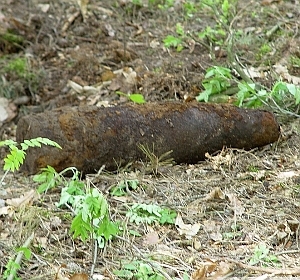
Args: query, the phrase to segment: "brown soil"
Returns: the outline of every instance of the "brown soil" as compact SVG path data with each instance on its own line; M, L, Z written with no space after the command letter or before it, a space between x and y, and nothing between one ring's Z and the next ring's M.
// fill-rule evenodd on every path
M96 175L88 175L85 179L107 195L112 219L121 221L124 230L103 249L99 249L94 258L94 243L73 239L69 231L72 215L70 210L57 208L61 186L18 206L6 207L11 200L37 188L31 178L20 174L7 175L0 189L0 210L9 209L8 213L0 212L0 275L4 273L8 261L16 255L15 249L20 247L34 233L30 246L32 253L30 260L23 258L18 275L21 279L67 279L77 272L89 274L94 261L93 279L120 279L112 273L134 259L149 264L166 279L220 279L224 277L239 279L255 278L262 275L295 277L300 274L299 222L300 208L300 190L299 155L300 141L299 118L276 112L283 134L279 141L259 149L248 151L226 148L213 155L207 155L207 160L194 165L155 166L152 170L145 168L122 169L112 174L103 171ZM189 1L175 1L174 5L167 7L168 1L144 1L140 6L126 0L108 1L90 0L84 18L76 1L32 0L27 1L3 0L0 6L0 76L0 94L13 102L14 118L2 124L0 139L14 139L17 121L24 115L66 106L89 105L117 105L128 102L127 98L115 93L141 93L147 102L173 100L185 102L196 97L203 88L201 84L207 68L214 65L232 67L232 55L236 56L241 64L249 69L253 67L266 74L255 79L268 88L280 77L273 65L286 66L290 75L299 77L300 44L299 29L299 1L240 1L227 31L238 30L240 35L229 50L226 40L219 46L220 35L216 35L216 41L199 39L196 35L208 26L217 30L215 14L208 8L199 7L189 17L183 7ZM185 224L199 226L199 231L190 239L180 233L180 225L148 225L129 222L126 213L129 206L137 202L168 207L180 214ZM183 50L178 53L175 48L166 48L162 42L167 35L176 35L175 26L180 21L187 35L183 42ZM139 180L139 187L121 198L112 197L108 191L121 180ZM31 74L17 75L6 67L11 59L26 57ZM270 251L251 267L249 261L262 243ZM16 43L4 37L9 31L23 39ZM129 233L133 230L139 232L140 238ZM269 256L274 256L278 262L270 262ZM263 45L268 45L271 49L265 53Z

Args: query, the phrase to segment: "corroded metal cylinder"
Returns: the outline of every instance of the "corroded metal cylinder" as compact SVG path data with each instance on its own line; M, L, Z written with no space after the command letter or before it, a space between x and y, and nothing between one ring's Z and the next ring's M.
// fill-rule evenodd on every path
M221 150L224 146L238 148L249 149L266 145L275 141L280 137L279 126L273 114L269 111L244 109L229 105L213 104L207 104L195 102L186 103L172 102L164 102L160 103L132 104L112 107L65 107L38 114L26 116L20 119L17 129L17 142L41 136L46 137L59 143L63 147L62 151L56 148L45 146L41 148L29 148L26 158L21 170L29 174L34 174L41 168L50 165L58 171L70 166L74 166L84 173L95 172L104 164L109 171L125 164L139 159L144 160L146 155L138 148L139 144L150 147L154 147L154 153L159 156L171 150L173 151L170 156L178 163L195 163L204 159L206 152L212 153Z

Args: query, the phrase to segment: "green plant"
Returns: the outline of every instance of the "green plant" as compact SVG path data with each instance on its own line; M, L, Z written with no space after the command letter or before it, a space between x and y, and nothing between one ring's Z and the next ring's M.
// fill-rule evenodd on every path
M133 261L129 263L125 264L122 265L122 269L118 270L114 270L113 272L116 276L122 278L127 279L152 280L162 280L166 278L160 273L155 271L151 265L143 261L136 260L138 261Z
M126 94L120 91L116 91L116 94L120 95L125 96L131 101L135 103L141 104L147 102L144 99L143 95L136 93L130 94Z
M170 165L174 163L174 159L170 157L171 153L173 152L172 150L165 153L160 156L156 156L154 152L154 146L152 152L150 149L147 145L145 146L141 144L138 144L138 148L146 155L147 159L149 159L150 163L150 166L148 166L149 171L154 172L156 175L158 172L158 168L161 166L166 166Z
M6 269L3 275L3 280L8 279L18 280L22 278L17 277L17 273L18 271L21 267L19 261L11 258L8 262L5 267ZM16 248L16 252L21 252L21 254L25 256L26 260L29 260L31 256L31 251L29 248L25 247L21 247L17 249Z
M183 7L185 14L188 18L192 18L194 14L197 10L194 2L190 1L187 1L183 3Z
M253 255L251 258L249 262L249 265L262 264L260 265L266 266L273 265L278 266L280 262L276 256L271 254L269 254L269 250L264 243L262 243L255 247Z
M58 208L64 205L72 209L75 216L72 221L70 231L73 235L74 239L78 237L84 242L88 239L92 239L97 240L99 246L103 248L108 240L109 240L118 233L118 225L110 220L108 203L105 197L95 188L91 188L90 186L86 186L79 178L80 173L75 167L69 167L58 174L52 167L48 167L41 170L41 173L34 176L34 181L40 183L39 192L42 192L61 184L63 185L60 200L57 204ZM63 177L63 174L70 171L74 172L72 178L68 180Z
M33 232L27 239L24 243L23 246L16 249L17 255L15 259L10 258L8 262L5 267L6 268L4 272L2 280L3 279L14 280L18 280L20 279L17 275L18 270L21 268L20 264L23 256L25 256L26 259L29 260L31 256L31 250L28 248L30 244L34 237L34 236Z
M257 88L256 84L251 84L244 82L238 84L239 90L237 94L237 100L235 104L239 106L239 107L256 108L267 104L275 106L277 109L281 109L281 107L291 107L300 103L300 87L295 85L280 81L277 81L269 92L266 88ZM293 100L292 105L285 105L289 100Z
M161 224L174 224L177 213L173 210L167 208L163 208L157 205L151 204L146 204L134 203L128 211L126 215L129 219L130 222L134 222L137 224L144 223L151 224L157 222Z
M164 45L166 48L175 47L178 52L180 52L183 48L183 42L186 37L184 29L181 23L177 23L176 26L176 32L178 36L169 35L165 37L165 38L163 41Z
M226 37L229 33L229 27L230 23L234 17L236 9L237 0L205 0L200 3L205 7L208 7L212 12L214 16L215 20L215 25L212 29L210 26L206 26L204 30L198 33L198 39L206 39L210 44L212 43L218 45L223 46L226 40Z
M293 67L300 68L300 57L295 56L291 56L290 58L290 62Z
M232 79L231 70L227 68L217 66L213 66L206 71L205 79L203 80L202 84L205 90L198 95L200 96L196 97L197 102L198 101L203 101L208 102L210 96L215 95L213 94L218 94L227 89L231 86L231 84L230 80Z
M214 27L216 28L212 28L209 26L207 26L204 30L198 33L198 37L200 40L203 39L208 39L206 40L210 43L214 43L217 45L222 45L224 44L224 40L226 35L226 31L222 28L218 26Z
M207 69L205 77L202 83L205 90L196 97L196 100L208 102L213 99L214 96L219 95L231 95L235 105L247 108L255 108L263 106L270 106L274 109L281 111L286 109L291 111L300 104L300 87L293 84L280 81L277 81L271 89L267 89L261 85L244 81L240 82L231 75L231 70L227 68L216 66Z
M161 4L158 4L158 8L162 10L165 10L170 8L174 6L174 0L163 0Z
M110 194L113 196L123 196L127 194L130 189L135 190L137 189L139 185L139 181L137 180L122 180L115 186L110 190Z
M62 185L67 187L68 192L64 193L62 193L64 200L66 200L67 193L72 197L72 195L82 194L84 193L82 190L85 185L79 178L80 174L78 170L74 167L69 167L58 173L56 171L53 167L49 166L45 168L41 168L41 172L33 176L33 181L39 183L38 192L41 193L45 192L59 185ZM69 173L72 172L73 176L68 180L62 175ZM62 190L65 191L65 189Z
M241 236L242 235L241 226L234 224L233 223L230 227L231 230L223 233L222 235L225 240L232 240L236 238Z
M11 140L5 140L0 142L0 147L5 146L9 147L9 152L5 158L4 159L4 163L3 170L6 171L1 180L2 183L9 170L13 172L19 169L25 158L27 149L31 147L33 148L36 147L41 147L42 143L44 145L49 145L61 149L61 146L57 143L47 138L37 137L37 138L26 140L19 144L15 141Z

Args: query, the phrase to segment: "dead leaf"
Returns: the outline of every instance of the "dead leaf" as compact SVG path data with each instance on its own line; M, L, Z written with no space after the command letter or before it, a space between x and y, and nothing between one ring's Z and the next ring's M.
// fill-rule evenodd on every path
M211 220L207 220L203 222L204 229L209 235L210 239L211 239L216 242L217 241L222 241L222 233L221 235L220 230L221 226L217 224L216 223L216 222Z
M6 201L7 205L8 205L12 206L16 208L21 208L19 207L24 206L31 205L34 200L34 199L38 197L36 190L31 190L29 191L23 195L22 195L18 198L7 199Z
M40 247L44 249L46 249L48 246L48 238L46 237L41 237L37 236L36 238L37 244L38 242L38 247Z
M261 3L263 6L270 5L277 2L278 3L282 1L280 0L262 0Z
M276 64L272 67L274 67L276 73L280 75L282 78L295 85L299 85L300 83L300 77L294 76L289 74L288 71L287 66L285 66L278 64Z
M155 231L151 232L150 232L145 235L143 240L143 244L147 246L150 245L154 245L158 244L160 240L159 237L158 233Z
M11 212L12 212L11 206L3 206L5 207L1 207L0 210L0 216L3 215L7 215Z
M297 176L299 176L299 171L282 171L284 172L280 172L277 174L277 178L280 179L287 179Z
M62 221L58 216L53 216L55 217L51 217L50 220L50 225L51 229L57 229L60 225L61 227Z
M70 280L88 280L88 275L84 273L78 273L74 274L73 276L71 276Z
M175 225L176 226L178 231L180 235L185 235L187 239L190 239L197 234L199 230L201 225L200 223L193 224L186 224L184 223L180 214L178 214L176 218Z
M232 208L234 211L235 215L240 216L245 212L245 208L242 206L242 202L237 198L235 194L231 193L227 193L226 195L228 198L230 202L230 204Z
M216 263L216 262L209 260L208 260L202 264L202 266L192 273L190 280L202 280L206 279L215 280L219 280L224 279L225 276L229 273L230 273L232 268L233 264L229 264L225 262Z
M215 187L212 191L205 196L204 200L210 201L208 200L223 199L221 200L225 199L225 195L219 187Z
M190 278L190 280L200 280L207 279L206 274L206 272L205 267L202 267L198 269L193 272Z
M38 4L37 6L40 8L43 13L47 13L50 7L50 4Z
M208 278L209 279L215 279L213 280L221 279L219 280L224 279L225 276L230 273L233 265L234 264L230 264L226 262L221 261L218 265L216 271L214 275Z
M8 122L12 120L17 114L17 108L9 99L2 97L0 99L0 125L1 127L1 123Z

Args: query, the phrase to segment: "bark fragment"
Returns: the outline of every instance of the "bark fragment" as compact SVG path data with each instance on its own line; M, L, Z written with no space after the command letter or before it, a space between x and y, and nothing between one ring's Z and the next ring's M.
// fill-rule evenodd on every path
M188 103L164 102L163 103L129 104L113 107L65 107L43 113L26 116L20 119L17 129L17 141L39 137L46 137L59 143L64 148L60 150L46 146L39 148L31 148L27 153L26 159L22 167L22 171L31 174L38 172L41 167L52 166L58 171L70 166L74 166L84 173L97 171L102 165L111 170L132 161L146 158L139 148L138 144L150 147L154 146L155 154L159 156L173 149L172 156L177 163L195 163L204 159L206 151L210 153L221 150L223 146L248 149L263 146L277 140L280 134L278 125L273 114L267 111L259 110L247 110L228 105L212 104L206 104L195 102Z

